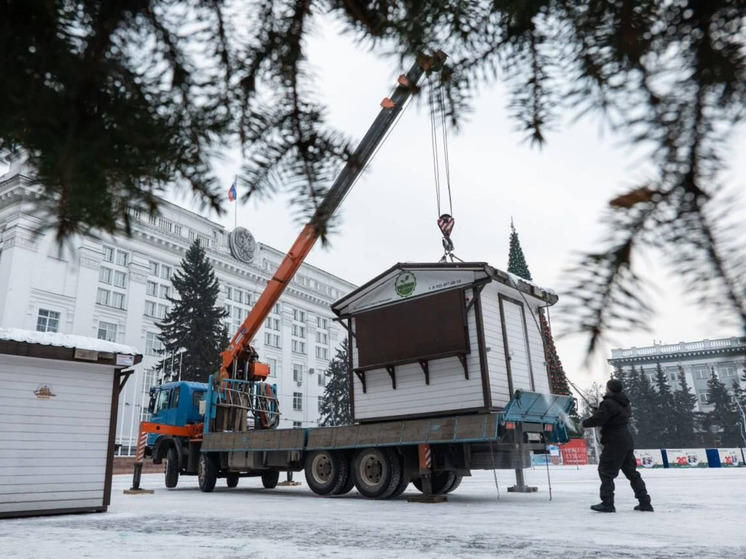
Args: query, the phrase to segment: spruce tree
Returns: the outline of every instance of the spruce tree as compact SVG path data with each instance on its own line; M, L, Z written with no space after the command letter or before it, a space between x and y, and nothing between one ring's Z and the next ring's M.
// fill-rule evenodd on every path
M181 354L177 362L178 369L174 370L172 379L179 373L181 380L206 382L210 374L217 373L221 363L220 353L227 345L227 335L222 320L226 315L225 309L216 305L220 289L219 282L198 238L189 248L177 271L172 275L172 284L178 297L167 297L172 306L164 321L158 324L161 330L158 338L164 343L164 356L163 363L169 359L171 354ZM165 369L170 372L167 363Z
M674 431L672 439L669 443L670 447L685 447L695 445L695 418L694 411L697 400L696 395L691 392L689 387L683 367L679 365L678 377L679 381L679 389L674 392Z
M739 416L737 407L727 387L719 379L713 367L708 384L709 403L712 407L711 411L706 413L705 422L706 431L710 438L710 444L714 445L719 441L719 447L741 446L741 439L739 425Z
M660 426L656 423L657 419L656 400L656 393L643 367L639 368L630 384L632 395L628 394L630 397L633 413L634 423L636 428L637 434L635 438L635 443L638 448L657 448L657 433Z
M654 387L655 391L653 399L653 411L652 416L654 423L658 428L654 431L656 435L652 438L653 448L664 448L672 446L670 441L675 435L675 400L666 376L660 363L657 363Z
M319 425L328 426L350 425L353 423L350 405L350 381L349 358L349 344L346 337L341 346L337 348L336 355L330 362L326 372L329 377L319 411L320 415Z
M539 319L542 337L544 345L545 359L550 382L550 392L554 394L571 395L570 387L555 345L546 311L542 307L539 311ZM532 278L522 250L517 232L511 219L511 230L508 263L508 272L531 282Z

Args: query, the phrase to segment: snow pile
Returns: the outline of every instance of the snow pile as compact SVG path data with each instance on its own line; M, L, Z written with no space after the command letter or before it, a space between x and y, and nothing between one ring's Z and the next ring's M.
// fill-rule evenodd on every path
M31 331L13 328L0 328L0 340L4 340L43 345L112 353L136 355L140 354L137 348L104 340L74 335L69 335L60 333Z

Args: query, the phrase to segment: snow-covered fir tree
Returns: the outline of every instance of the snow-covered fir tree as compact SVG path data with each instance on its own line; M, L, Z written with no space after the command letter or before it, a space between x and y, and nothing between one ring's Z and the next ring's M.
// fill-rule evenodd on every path
M704 442L709 445L726 447L739 446L742 442L741 437L739 415L738 409L729 389L718 377L713 368L708 384L709 403L714 407L704 415L702 427L705 434L709 439Z
M217 372L221 363L220 352L227 346L228 340L222 320L226 314L225 308L216 305L220 288L212 266L208 260L204 249L198 238L188 250L178 269L172 276L172 284L179 297L167 297L172 305L163 322L158 324L161 331L158 337L164 344L164 358L160 364L172 381L178 376L181 380L206 382L210 374ZM176 367L169 367L168 360L177 354Z
M320 415L319 424L325 426L349 425L353 423L350 405L350 382L349 359L349 345L348 340L344 339L343 343L337 350L334 358L330 362L326 372L329 377L319 411Z

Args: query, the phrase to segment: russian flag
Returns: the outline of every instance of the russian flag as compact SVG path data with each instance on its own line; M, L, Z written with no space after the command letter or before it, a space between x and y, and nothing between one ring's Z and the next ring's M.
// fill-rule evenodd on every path
M236 181L235 179L229 190L228 191L228 198L231 202L235 200L237 196L236 185Z

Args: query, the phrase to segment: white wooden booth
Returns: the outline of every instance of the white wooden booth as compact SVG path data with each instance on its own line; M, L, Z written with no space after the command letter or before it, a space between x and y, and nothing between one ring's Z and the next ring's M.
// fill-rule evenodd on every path
M552 305L559 299L553 292L482 263L447 263L425 264L399 263L332 305L332 309L346 326L349 334L352 377L351 396L354 420L359 422L407 417L424 417L449 414L500 411L518 389L550 394L550 385L538 309Z
M96 339L52 333L32 332L14 329L0 329L0 518L7 517L78 512L105 512L110 502L117 409L119 392L130 373L124 370L140 361L142 357L135 348Z

